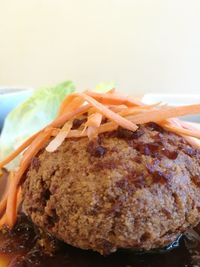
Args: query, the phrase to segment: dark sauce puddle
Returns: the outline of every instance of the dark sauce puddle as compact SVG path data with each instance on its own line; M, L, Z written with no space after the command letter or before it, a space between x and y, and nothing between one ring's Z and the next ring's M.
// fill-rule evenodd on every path
M0 260L4 259L7 263L9 267L32 267L36 266L49 267L53 266L66 267L135 267L196 267L200 266L200 225L195 229L187 233L187 234L180 238L179 246L170 251L161 253L157 252L149 254L139 254L129 251L120 251L109 256L105 257L90 251L86 251L74 248L61 243L59 245L59 249L54 256L51 257L43 254L42 249L37 244L37 231L31 222L27 219L25 215L21 214L15 227L12 231L0 233Z

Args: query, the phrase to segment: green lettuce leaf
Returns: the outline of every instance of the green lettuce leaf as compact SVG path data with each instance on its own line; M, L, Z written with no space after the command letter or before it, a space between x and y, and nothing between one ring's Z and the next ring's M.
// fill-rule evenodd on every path
M39 130L45 126L55 118L59 108L60 104L65 97L67 95L75 91L75 85L70 81L66 81L54 87L44 88L39 89L35 90L32 96L28 100L21 104L16 108L11 111L8 115L5 120L4 126L0 138L0 159L3 159L9 154L23 143L26 139ZM11 168L16 167L19 161L14 161L10 164L6 167Z
M95 87L94 91L100 93L105 93L114 88L115 88L115 84L112 80L111 82L104 82L99 84Z

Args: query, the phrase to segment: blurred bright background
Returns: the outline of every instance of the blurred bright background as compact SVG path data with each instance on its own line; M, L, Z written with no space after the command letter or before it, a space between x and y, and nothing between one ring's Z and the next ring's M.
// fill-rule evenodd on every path
M98 83L104 81L115 81L119 90L141 94L146 92L171 93L200 93L200 0L194 0L16 0L0 0L0 86L20 86L35 87L53 84L68 79L74 80L80 89L91 88Z

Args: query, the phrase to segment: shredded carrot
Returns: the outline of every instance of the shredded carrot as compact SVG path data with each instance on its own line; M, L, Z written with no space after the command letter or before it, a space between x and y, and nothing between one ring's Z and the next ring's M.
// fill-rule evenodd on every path
M89 139L90 140L95 139L98 135L98 131L97 127L89 126L87 129L87 135Z
M145 112L149 111L147 110L149 109L142 107L135 107L131 108L124 109L118 113L120 114L118 115L124 116L133 115Z
M85 130L84 132L79 130L71 130L68 135L67 137L70 138L78 138L82 137L87 136L87 132Z
M7 225L7 218L6 213L1 217L0 222L0 230L3 226Z
M43 132L39 135L36 138L25 152L21 161L20 164L19 171L15 172L13 181L11 183L8 193L7 205L6 207L7 221L8 225L12 228L16 220L17 197L17 187L21 181L21 179L23 175L30 163L32 158L37 154L43 145L45 145L51 135L52 129L48 129L50 130L46 132Z
M66 122L62 129L60 131L54 139L50 142L46 148L46 151L51 152L53 152L57 150L58 148L63 142L69 133L72 127L73 123L73 121L71 120L67 122Z
M12 171L11 170L7 178L7 182L6 186L5 191L2 198L0 202L0 215L2 215L2 213L3 213L5 209L7 204L7 200L9 192L8 191L11 183L14 177L14 172Z
M192 137L186 136L184 136L185 140L194 148L198 150L200 150L200 140Z
M119 126L119 125L113 122L109 122L104 124L103 124L99 127L98 131L99 135L101 133L108 132L116 130Z
M160 124L163 128L167 130L175 133L179 135L181 135L179 134L193 137L200 138L200 131L193 131L195 130L191 131L191 130L180 127L179 127L165 123L162 124L161 122Z
M22 190L21 186L19 186L17 192L17 210L19 210L20 205L22 201Z
M25 152L20 163L19 169L16 174L17 178L17 184L19 184L21 176L22 176L29 165L32 159L41 149L48 141L51 136L51 134L53 130L53 128L49 128L48 130L41 133L35 139Z
M0 214L2 214L5 209L7 204L8 192L4 195L4 196L0 203Z
M15 180L16 178L12 182L9 189L9 193L7 201L6 212L6 219L7 225L11 228L13 227L16 221L17 215L17 184Z
M71 119L76 116L78 116L82 114L83 114L88 111L88 109L92 106L89 104L87 105L82 106L76 110L68 112L67 113L60 116L56 118L53 122L48 125L50 127L62 127L66 121L70 120Z
M87 123L86 121L85 127L83 131L83 133L86 128L87 128L87 133L89 140L96 138L98 135L98 128L100 127L102 120L103 117L102 114L98 113L94 113L92 114L88 117Z
M65 98L62 102L59 109L58 116L58 117L62 115L63 114L66 107L70 104L72 103L70 102L72 102L75 97L76 99L76 95L74 94L70 94L66 97Z
M199 114L200 112L200 104L197 104L193 105L184 106L176 107L171 107L160 109L144 112L144 113L132 116L129 116L126 118L136 124L142 124L150 122L160 122L165 120L169 118L177 117L194 114Z
M183 127L186 129L188 129L192 131L193 134L193 131L199 131L200 133L199 124L198 127L193 124L187 122L187 123L178 119L176 119L172 118L174 119L169 119L169 122L173 125L175 125L182 129L183 129ZM182 134L181 133L182 138L183 136L185 140L194 148L198 150L200 150L200 140L191 136L186 136Z
M86 94L99 102L103 104L118 105L124 104L125 105L129 107L136 106L140 106L144 104L141 101L137 100L131 100L130 98L117 95L112 93L108 93L104 94L92 92L90 91L86 91L85 94Z
M111 110L94 99L88 95L87 95L83 93L79 95L81 96L81 97L96 108L96 109L106 117L110 119L115 122L122 127L126 128L133 131L136 131L138 127L134 124L128 120L124 118L116 113L111 111Z
M9 192L10 196L11 195L13 196L8 198L8 199L6 211L5 216L6 214L6 224L11 228L15 225L17 218L17 212L21 203L22 199L22 193L21 186L17 187L15 182L14 180L10 187Z
M123 110L128 109L130 109L126 107L128 106L122 105L104 105L111 110L116 113L118 113ZM96 111L95 107L91 107L88 111L88 114L91 114L96 112Z
M130 115L132 115L132 111L134 115L135 112L133 111L138 111L138 113L143 111L147 111L160 106L161 103L159 102L151 105L136 106L134 107L128 107L124 105L108 105L109 108L113 111L120 114L121 115L125 116ZM122 110L122 114L121 112Z
M93 113L95 114L91 114L88 118L87 123L86 121L86 126L88 126L99 127L101 123L102 119L102 114L98 113Z
M123 105L108 105L108 108L114 112L118 113L124 110L128 109L127 106Z
M2 161L0 163L0 168L1 168L6 165L14 159L23 151L28 147L39 134L41 132L39 132L33 135L29 138L20 146L7 157Z
M65 114L65 113L73 111L80 107L83 103L84 102L83 99L81 99L78 95L77 97L74 93L74 98L72 98L71 102L68 104L63 105L62 110L60 110L59 115Z
M109 123L105 123L101 125L98 129L98 134L106 132L108 132L116 130L118 127L118 125L116 123L112 122L107 122ZM78 130L71 130L67 136L67 138L75 138L86 137L87 135L87 131L83 131L85 132ZM52 133L52 136L56 136L59 132L61 130L55 129L54 129Z

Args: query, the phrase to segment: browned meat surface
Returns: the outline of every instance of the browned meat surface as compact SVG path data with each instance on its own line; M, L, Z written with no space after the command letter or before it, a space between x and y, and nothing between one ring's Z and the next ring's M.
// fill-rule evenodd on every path
M101 135L97 141L92 143L86 138L66 140L56 152L50 153L44 150L32 160L23 189L24 196L23 209L36 225L69 244L84 249L91 249L104 254L109 254L119 248L134 248L147 250L164 246L171 242L181 233L187 229L196 225L200 220L200 152L193 149L180 137L165 131L153 123L140 127L136 133L121 129L115 132Z

